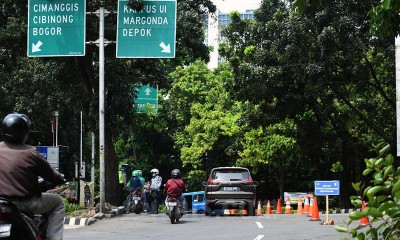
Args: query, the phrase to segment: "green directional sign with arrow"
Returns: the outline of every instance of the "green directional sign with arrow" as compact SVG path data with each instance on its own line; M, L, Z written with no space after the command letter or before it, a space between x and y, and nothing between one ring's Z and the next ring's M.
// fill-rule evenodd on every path
M29 0L28 5L28 27L27 50L28 57L46 57L69 56L81 56L85 55L85 35L86 13L86 0Z
M136 88L137 93L138 91L137 97L134 102L135 110L136 112L141 113L152 111L153 111L157 112L158 108L158 90L155 88L153 88L148 85L143 85L141 86Z
M144 9L138 13L127 6L127 0L118 0L117 35L117 41L116 58L174 58L175 56L176 19L176 9L177 5L176 0L143 0L144 4Z

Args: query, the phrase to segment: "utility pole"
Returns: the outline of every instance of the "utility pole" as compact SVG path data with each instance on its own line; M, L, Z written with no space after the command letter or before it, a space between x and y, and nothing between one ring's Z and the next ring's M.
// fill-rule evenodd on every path
M87 42L87 44L96 44L99 48L99 150L100 172L99 178L100 182L100 212L105 214L105 149L105 102L104 77L105 73L104 68L104 63L105 59L104 54L104 47L113 42L104 39L104 18L110 14L102 5L95 13L99 18L99 40ZM94 150L92 150L92 178L94 182ZM94 14L90 12L86 14ZM92 139L95 137L92 135Z
M397 141L396 150L397 156L400 156L400 38L398 35L395 39L395 59L396 79L396 123L397 137Z
M55 146L58 147L58 120L59 112L57 111L55 111L54 114L56 118L56 122L55 133L56 137L55 138Z
M105 214L105 136L104 131L105 119L104 96L104 7L102 6L99 11L99 22L100 20L99 29L99 143L100 165L100 212Z

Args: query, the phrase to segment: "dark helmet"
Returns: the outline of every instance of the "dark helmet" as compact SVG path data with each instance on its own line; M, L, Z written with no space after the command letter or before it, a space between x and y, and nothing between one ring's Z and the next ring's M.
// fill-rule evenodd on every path
M171 177L174 178L179 178L181 173L180 174L180 170L178 169L173 169L171 172Z
M2 123L2 128L5 135L5 141L11 143L24 144L27 139L29 131L31 126L31 122L27 116L23 114L17 113L12 113L7 115L4 119Z

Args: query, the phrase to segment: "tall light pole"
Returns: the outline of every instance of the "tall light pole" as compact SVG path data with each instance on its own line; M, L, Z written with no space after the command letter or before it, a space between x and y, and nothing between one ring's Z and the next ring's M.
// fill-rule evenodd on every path
M104 96L104 7L102 6L99 11L99 71L99 145L100 167L100 211L105 214L105 130L104 132L105 126L105 119Z
M54 114L56 118L56 123L55 136L56 134L55 141L55 147L58 147L58 119L59 113L58 111L54 111Z

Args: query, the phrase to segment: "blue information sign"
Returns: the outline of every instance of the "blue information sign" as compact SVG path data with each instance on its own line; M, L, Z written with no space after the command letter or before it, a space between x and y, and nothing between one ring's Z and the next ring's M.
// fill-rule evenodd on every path
M59 167L59 149L58 147L44 146L36 146L37 151L41 154L44 158L53 168L58 169Z
M315 195L323 196L326 195L340 195L340 181L338 180L335 180L331 181L315 181Z

